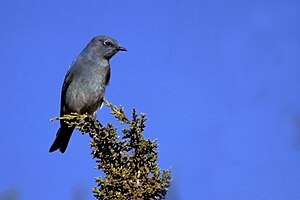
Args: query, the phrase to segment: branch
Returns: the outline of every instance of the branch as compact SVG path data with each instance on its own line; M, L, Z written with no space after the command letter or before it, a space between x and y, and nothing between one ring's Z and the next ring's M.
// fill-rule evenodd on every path
M104 99L105 105L111 109L111 113L121 125L126 126L122 131L121 136L118 136L116 127L109 123L103 127L97 119L91 118L87 115L81 115L74 113L51 119L52 120L62 119L71 126L76 125L77 129L83 133L89 133L91 139L90 145L92 149L92 154L97 164L97 169L104 171L104 177L96 177L97 186L93 188L93 192L96 199L107 200L133 199L138 200L162 199L166 196L171 180L171 170L162 170L158 167L157 160L158 160L157 141L144 138L143 133L145 128L146 114L141 114L138 116L135 109L132 110L131 119L127 117L123 107L118 108Z

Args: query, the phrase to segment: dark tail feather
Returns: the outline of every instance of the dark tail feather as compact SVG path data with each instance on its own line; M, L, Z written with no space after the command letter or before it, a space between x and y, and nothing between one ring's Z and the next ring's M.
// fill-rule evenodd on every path
M54 141L49 150L49 152L51 152L55 151L59 149L61 153L64 153L68 145L70 138L75 127L69 127L66 125L62 124L62 125L58 131L56 135L56 137Z

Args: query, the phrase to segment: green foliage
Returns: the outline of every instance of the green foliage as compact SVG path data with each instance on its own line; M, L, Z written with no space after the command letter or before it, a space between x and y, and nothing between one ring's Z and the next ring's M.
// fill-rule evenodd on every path
M116 127L109 123L105 126L102 126L97 119L88 117L87 115L80 115L76 114L66 115L58 119L64 119L70 126L75 124L82 133L88 133L92 139L90 145L92 148L92 154L97 163L97 169L104 171L104 177L96 177L97 186L93 188L94 195L97 199L106 200L120 200L124 199L141 200L163 199L166 195L171 179L171 174L170 170L160 170L157 164L158 154L157 150L158 146L155 140L144 139L143 132L145 128L146 115L142 113L139 117L133 108L131 119L128 119L122 107L118 108L104 99L104 104L112 110L111 114L125 127L122 131L122 136L118 136Z

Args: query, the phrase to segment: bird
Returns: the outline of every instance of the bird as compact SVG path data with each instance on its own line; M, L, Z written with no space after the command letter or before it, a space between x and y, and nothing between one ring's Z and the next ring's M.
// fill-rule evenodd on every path
M61 91L61 97L60 116L71 113L86 114L90 116L95 116L97 109L102 105L106 87L109 82L111 73L109 60L120 51L127 51L127 49L121 46L116 39L109 36L103 36L101 35L93 37L87 45L77 57L70 66L65 76ZM57 132L55 139L48 152L53 152L59 149L61 153L65 152L72 134L76 126L69 127L63 120L60 120L60 127Z

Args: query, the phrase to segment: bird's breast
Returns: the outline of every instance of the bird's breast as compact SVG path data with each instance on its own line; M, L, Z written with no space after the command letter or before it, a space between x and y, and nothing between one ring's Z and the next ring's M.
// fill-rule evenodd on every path
M101 106L105 91L106 83L107 76L109 76L109 65L103 66L99 65L97 66L89 67L85 67L80 73L75 76L69 88L66 96L67 96L69 106L72 110L81 114L87 113L92 114Z

